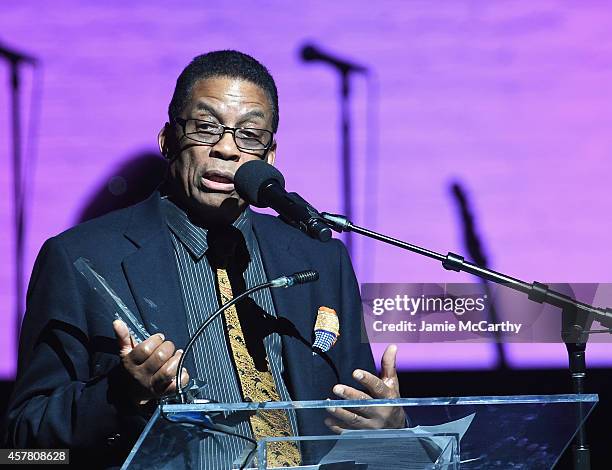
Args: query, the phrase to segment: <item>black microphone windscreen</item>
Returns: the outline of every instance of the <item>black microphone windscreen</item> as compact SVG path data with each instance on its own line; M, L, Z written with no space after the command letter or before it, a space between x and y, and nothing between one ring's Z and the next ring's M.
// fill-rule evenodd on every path
M308 271L303 271L295 273L291 276L294 280L295 284L302 284L317 281L319 278L319 272L312 270L306 270Z
M259 198L259 190L267 183L274 181L284 188L285 184L284 177L276 168L262 160L254 160L245 163L239 167L234 176L234 185L236 190L241 197L249 203L257 207L267 207Z
M319 51L314 47L311 45L304 45L301 51L302 59L305 61L309 61L316 60L320 55Z

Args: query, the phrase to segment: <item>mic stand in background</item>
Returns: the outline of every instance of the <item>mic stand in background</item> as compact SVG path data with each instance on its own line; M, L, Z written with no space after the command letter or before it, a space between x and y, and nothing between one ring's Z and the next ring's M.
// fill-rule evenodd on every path
M326 63L330 65L339 73L340 79L339 97L341 110L341 163L342 185L343 211L349 219L353 217L353 211L352 196L353 192L352 185L353 180L352 173L351 123L350 104L351 88L350 77L351 73L368 73L367 68L333 56L321 51L313 45L305 45L301 51L303 61L318 61ZM353 258L353 250L352 235L349 231L346 235L345 243L349 254Z
M341 119L341 127L342 149L341 159L342 163L341 167L343 186L343 196L344 210L346 214L353 214L352 193L353 195L352 182L352 167L351 136L350 96L351 91L349 75L350 71L347 69L339 69L341 82L340 89ZM346 239L346 244L349 255L353 255L353 249L352 236L348 233Z
M18 339L21 326L21 316L24 311L24 291L23 287L24 279L25 226L25 195L23 189L21 129L20 79L19 64L24 63L37 64L37 59L4 46L0 43L0 56L6 60L10 67L10 74L9 83L11 98L11 123L12 145L13 193L13 218L14 222L15 264L14 274L15 278L15 303L16 315L15 315L17 338Z
M460 216L463 223L464 241L468 253L471 259L478 265L487 268L488 266L488 260L483 250L481 241L476 229L474 220L467 195L462 185L457 182L452 185L451 190L459 206ZM481 279L481 283L485 294L489 300L489 309L488 316L493 323L499 323L499 317L494 299L491 292L491 288L488 281ZM498 369L506 371L508 367L504 345L501 340L501 332L495 331L494 335L496 338L495 346L498 359L499 357Z
M530 300L543 304L547 304L561 308L563 317L563 328L562 337L567 347L569 358L569 365L574 393L579 394L584 393L584 383L586 375L585 351L589 333L612 332L612 329L592 331L584 327L594 318L609 322L612 318L612 308L597 308L550 289L547 285L537 282L529 283L466 261L461 255L450 252L445 255L354 225L347 217L335 214L321 213L331 228L338 232L352 232L440 261L445 269L458 272L462 271L526 294ZM583 423L584 415L581 407L577 418L578 430L573 447L574 470L590 470L590 455Z

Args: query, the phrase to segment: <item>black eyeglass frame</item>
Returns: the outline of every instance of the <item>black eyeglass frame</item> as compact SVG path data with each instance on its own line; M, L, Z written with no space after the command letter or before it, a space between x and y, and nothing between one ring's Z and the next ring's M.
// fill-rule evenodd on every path
M274 142L274 133L268 129L226 126L224 124L192 118L188 119L179 118L174 118L174 122L182 128L184 137L185 137L192 141L205 145L214 146L222 139L226 132L230 132L237 148L246 153L250 153L265 158L265 157L272 146ZM217 125L222 128L222 132L218 134L218 140L215 142L203 142L195 139L186 132L186 125L189 120ZM258 149L251 149L240 146L236 139L236 131L243 130L262 131L268 133L270 136L270 141L265 147ZM253 152L263 152L263 155L256 154Z

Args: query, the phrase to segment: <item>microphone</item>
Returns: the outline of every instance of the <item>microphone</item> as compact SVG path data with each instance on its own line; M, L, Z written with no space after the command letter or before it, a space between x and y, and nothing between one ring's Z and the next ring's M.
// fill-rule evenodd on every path
M198 329L190 338L178 363L176 375L176 393L179 398L180 403L185 404L185 393L182 384L183 367L186 356L191 350L196 341L215 318L216 318L228 308L232 306L251 293L267 288L285 287L285 288L300 284L317 281L319 278L319 273L314 270L305 270L293 274L289 276L283 276L250 288L223 305L205 320L203 324Z
M14 49L9 48L0 43L0 56L5 57L9 61L13 63L24 62L32 64L35 64L39 61L34 57L21 52Z
M344 73L353 72L368 73L368 68L364 66L347 61L333 56L322 51L312 44L305 44L301 50L301 56L304 61L318 61L327 63L335 67Z
M239 195L250 204L260 208L269 207L275 210L285 222L295 226L313 238L325 242L330 240L332 233L321 214L300 196L296 193L289 193L284 189L285 183L284 178L280 172L271 165L261 160L254 160L245 163L239 167L234 176L234 186Z
M283 276L270 281L273 288L280 287L286 288L295 285L311 282L318 280L319 276L318 272L311 270L299 272L289 276Z

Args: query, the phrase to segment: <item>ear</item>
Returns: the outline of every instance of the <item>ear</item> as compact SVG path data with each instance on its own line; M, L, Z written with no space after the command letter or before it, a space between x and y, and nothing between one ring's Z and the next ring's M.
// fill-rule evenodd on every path
M171 161L175 158L176 149L174 143L175 141L174 132L170 124L166 122L163 127L158 134L158 144L160 152L164 158Z
M268 164L273 165L274 165L275 161L277 145L277 142L274 140L271 146L266 155L265 160Z

